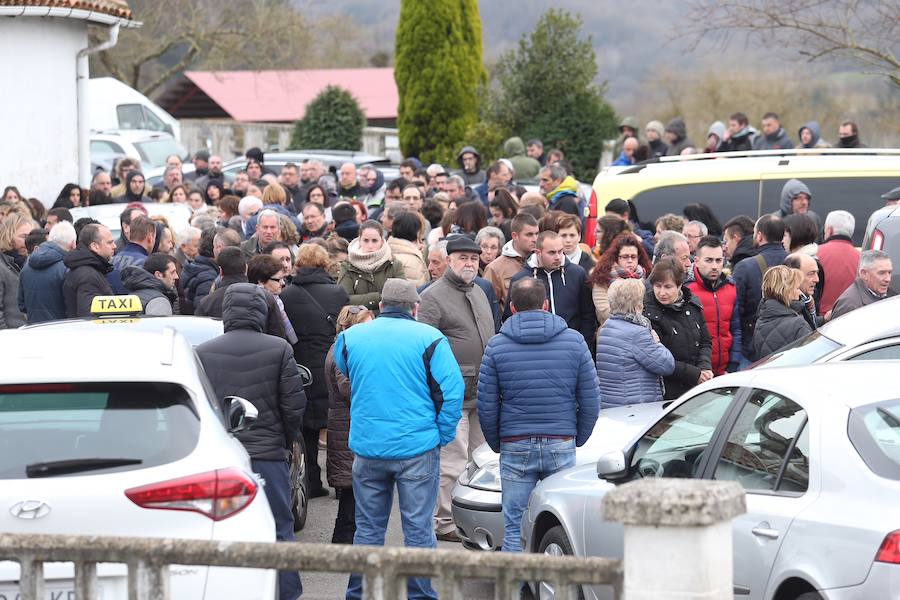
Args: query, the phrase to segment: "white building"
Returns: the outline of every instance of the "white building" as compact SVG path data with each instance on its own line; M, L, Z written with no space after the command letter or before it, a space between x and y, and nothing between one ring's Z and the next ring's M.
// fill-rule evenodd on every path
M0 99L0 190L7 185L16 185L26 197L36 197L50 206L65 183L78 182L83 188L90 185L90 168L86 83L88 76L88 56L95 51L115 45L120 27L137 27L126 0L0 0L0 79L3 89ZM109 28L110 40L96 48L89 47L87 24L105 25Z

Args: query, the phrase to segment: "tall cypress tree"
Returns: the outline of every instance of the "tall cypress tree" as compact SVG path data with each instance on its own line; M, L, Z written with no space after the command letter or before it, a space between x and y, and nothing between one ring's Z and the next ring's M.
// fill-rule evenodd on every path
M481 20L477 0L402 0L396 39L395 76L399 93L399 107L398 124L401 149L405 156L417 156L424 162L449 161L455 154L464 138L467 128L478 119L478 100L475 90L487 80L482 60Z

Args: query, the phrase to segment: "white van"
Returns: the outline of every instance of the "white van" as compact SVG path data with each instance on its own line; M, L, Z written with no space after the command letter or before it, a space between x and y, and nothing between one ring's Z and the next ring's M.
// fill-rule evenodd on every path
M91 131L130 129L137 129L171 133L180 142L180 126L177 120L142 94L124 83L112 77L91 78L88 85L89 103L89 127Z

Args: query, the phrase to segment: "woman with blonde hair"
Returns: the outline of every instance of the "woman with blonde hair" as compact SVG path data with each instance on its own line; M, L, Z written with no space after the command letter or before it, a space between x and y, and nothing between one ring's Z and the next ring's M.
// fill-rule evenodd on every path
M804 278L802 271L784 266L776 266L767 270L763 277L762 287L763 297L760 305L753 338L753 346L757 359L762 359L812 332L806 321L791 305L800 298L800 286Z
M25 324L25 317L18 308L19 274L27 258L25 239L35 226L34 222L16 213L10 213L0 225L0 329L15 328Z
M325 376L328 389L329 406L328 413L326 470L328 483L335 489L339 502L332 538L332 543L352 544L355 531L355 502L352 486L352 476L353 454L349 447L351 385L349 379L337 369L334 359L333 347L328 351L325 362ZM364 306L352 305L343 308L337 318L337 334L353 326L371 321L375 315Z

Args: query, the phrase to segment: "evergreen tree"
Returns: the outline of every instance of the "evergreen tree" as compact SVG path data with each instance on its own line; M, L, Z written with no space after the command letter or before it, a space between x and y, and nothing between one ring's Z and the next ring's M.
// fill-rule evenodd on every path
M401 150L405 156L416 156L426 163L438 161L450 162L464 140L467 129L477 121L478 109L477 88L487 80L482 60L481 20L477 0L444 0L436 2L425 2L421 0L402 0L396 39L395 74L399 95L398 125Z
M347 91L337 86L328 86L306 106L304 117L296 122L291 142L291 148L308 148L357 151L362 147L362 133L366 123L365 117L356 99Z
M544 142L545 148L558 147L564 151L578 178L590 182L596 174L604 139L614 136L616 129L616 118L613 108L603 99L605 88L593 83L598 72L591 38L579 39L582 21L561 10L550 9L542 16L533 32L520 40L517 50L506 53L498 63L497 74L499 88L491 110L493 117L507 129L520 135L523 139L538 138Z

